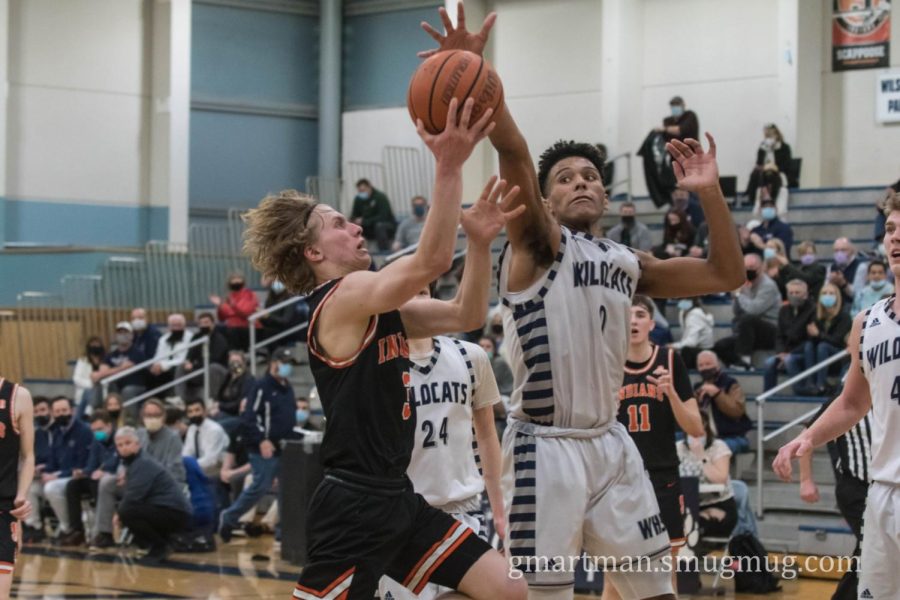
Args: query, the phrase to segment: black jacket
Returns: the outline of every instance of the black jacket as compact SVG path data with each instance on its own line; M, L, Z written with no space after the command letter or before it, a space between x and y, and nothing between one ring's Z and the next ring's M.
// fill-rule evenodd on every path
M247 371L236 378L231 372L218 395L219 410L227 414L234 416L239 416L241 401L249 396L256 384L254 377Z
M162 507L190 514L191 509L183 489L162 465L141 451L136 458L127 468L125 485L122 499L119 505L119 512L124 512L138 508L146 510L155 507Z
M809 337L807 330L807 325L815 320L815 306L808 298L805 303L796 309L789 304L784 305L779 312L775 351L778 353L783 352L791 352L799 348Z
M228 342L224 335L217 329L213 329L210 335L210 363L218 364L223 366L227 366L229 347ZM203 346L199 345L189 349L186 360L192 364L194 370L202 368L203 364ZM202 337L202 333L197 332L195 339Z
M289 381L285 386L270 373L266 373L249 396L247 404L241 415L242 425L241 432L248 450L252 453L258 452L259 444L265 440L271 441L277 448L280 441L290 437L295 424L296 402L294 391Z
M834 318L829 321L816 319L816 323L820 333L818 340L825 342L840 349L844 348L847 341L847 337L851 330L852 326L852 318L846 311L840 311Z

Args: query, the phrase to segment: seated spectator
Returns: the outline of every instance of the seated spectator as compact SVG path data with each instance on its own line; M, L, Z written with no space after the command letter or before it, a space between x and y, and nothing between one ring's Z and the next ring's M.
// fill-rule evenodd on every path
M654 249L653 254L660 259L665 259L687 255L690 248L693 244L695 230L688 220L684 212L673 209L666 213L664 226L663 243Z
M698 477L701 484L720 484L724 488L720 491L700 494L700 505L699 523L701 536L722 537L729 537L738 522L737 506L730 483L730 461L733 451L721 440L717 439L711 429L709 420L705 413L701 413L706 435L698 438L691 436L676 443L677 451L680 463L679 472L682 477Z
M861 289L865 286L867 274L865 263L852 242L847 237L842 237L835 240L833 247L833 262L828 268L826 275L826 280L838 287L841 291L843 298L843 305L851 307L856 291Z
M214 411L213 417L223 426L230 436L233 436L238 425L241 405L249 396L256 384L255 378L247 368L244 353L233 351L229 353L228 361L229 374L219 393L217 400L213 407Z
M682 212L687 216L687 220L696 230L706 222L702 207L700 204L699 197L685 190L675 189L672 193L672 205L671 209Z
M46 396L33 396L34 434L35 476L28 490L27 497L33 508L23 524L23 541L27 543L38 542L44 539L44 527L39 508L41 498L43 494L42 476L45 471L50 458L50 439L49 430L52 423L50 401Z
M777 126L773 123L765 126L763 130L764 138L757 152L756 162L753 170L750 175L745 195L752 204L757 197L757 192L766 166L774 167L775 171L786 174L791 173L792 165L792 155L790 146L785 142L781 133ZM787 207L785 204L785 212Z
M679 351L687 369L696 369L697 356L701 351L711 349L714 344L714 319L712 315L704 310L699 297L681 299L678 303L679 315L679 322L682 334L680 340L670 344L671 347Z
M689 250L689 256L696 258L706 258L708 254L708 248L709 242L708 238L709 232L709 224L705 221L697 228L693 244Z
M770 199L765 199L761 201L761 208L760 212L763 222L751 231L751 242L760 252L764 251L765 244L769 239L776 238L780 239L784 245L787 257L790 258L793 241L793 231L790 225L780 220L777 214L774 200Z
M749 442L745 435L752 428L752 424L746 414L746 406L745 395L738 381L723 371L718 358L713 351L702 351L697 358L697 367L702 380L694 386L696 396L702 412L710 414L712 418L711 425L719 438L736 454L749 451Z
M490 360L494 376L501 396L508 396L512 393L513 385L513 375L510 367L506 361L496 351L496 346L494 340L488 336L482 336L477 343L485 350Z
M509 349L503 345L504 335L502 313L496 308L489 311L485 329L485 335L494 341L496 351L499 356L503 358L506 363L510 364L508 353Z
M839 289L831 283L825 283L822 288L818 297L815 321L807 326L809 338L805 347L807 364L811 366L819 363L845 349L847 341L852 325L852 318L842 307L842 296ZM810 393L818 395L827 395L831 390L827 386L827 376L833 369L821 369L813 376L808 384L815 387Z
M295 395L289 380L295 360L289 348L282 348L274 353L268 371L251 395L253 402L248 402L241 415L242 424L241 432L249 457L254 481L220 517L219 534L224 542L230 542L232 532L238 525L239 518L267 493L277 475L280 461L280 442L292 435L296 416Z
M166 559L170 551L170 542L172 535L185 529L189 522L191 509L183 490L183 482L177 482L166 467L160 464L146 453L139 435L133 428L125 427L116 432L115 441L118 453L126 467L122 498L117 510L117 519L132 532L138 546L146 548L150 551L139 562L143 564L158 564Z
M714 349L719 358L727 364L736 364L749 369L752 364L752 353L757 350L771 350L775 348L776 334L776 326L781 305L781 297L776 284L762 270L762 262L758 254L746 254L744 260L748 280L734 295L734 312L733 335L720 340L714 344Z
M787 257L784 246L780 239L773 238L766 242L763 252L763 259L765 264L766 272L776 283L783 300L787 300L787 283L795 279L800 279L805 281L799 268L794 265Z
M818 261L816 249L814 242L807 240L802 242L798 245L800 278L807 282L811 297L817 297L825 280L826 270L825 266Z
M762 250L755 245L752 240L752 230L759 225L758 221L751 220L745 225L739 225L737 226L739 242L744 255L751 254L755 254L762 255Z
M103 407L104 409L110 417L114 431L127 424L125 421L125 414L123 410L123 404L121 396L117 393L112 392L108 394L104 401Z
M780 308L779 312L775 345L776 354L765 361L764 390L772 389L777 383L778 371L785 370L789 377L794 377L812 365L806 363L805 344L809 338L808 325L814 322L816 306L809 299L807 284L803 281L796 278L787 284L788 303ZM803 385L794 385L795 394L801 395Z
M219 479L226 486L229 496L227 504L229 505L238 498L243 490L247 476L252 472L248 452L241 435L237 434L229 437L229 445L225 453Z
M789 196L787 179L784 174L777 171L771 166L767 166L763 170L760 180L761 184L757 191L753 206L753 214L760 215L763 203L767 201L773 201L776 208L776 212L779 217L785 217L788 211Z
M411 201L411 214L401 222L397 229L396 236L392 246L393 251L398 251L402 249L418 243L422 231L429 206L428 201L422 196L414 196Z
M66 485L76 474L80 475L85 469L94 437L90 427L82 421L73 418L72 400L64 396L58 396L52 400L51 407L53 422L50 432L51 443L49 460L42 475L43 493L59 522L59 539L64 539L66 535L72 532L66 500Z
M99 480L105 474L115 474L119 462L114 441L114 431L111 418L104 410L100 409L91 414L90 428L95 439L91 445L86 466L83 471L76 470L66 487L65 493L71 527L71 532L60 540L63 546L81 545L86 542L84 524L82 518L82 499L86 497L96 502L98 493Z
M215 329L215 316L210 313L201 313L197 318L198 330L196 334L198 338L209 336L209 391L212 397L216 397L227 376L228 341L224 335ZM176 368L176 379L203 369L203 345L198 345L188 349L185 361ZM201 397L203 390L204 377L198 376L175 386L176 394L186 402L191 399Z
M229 293L226 299L214 294L209 296L210 302L216 306L219 320L224 322L230 348L247 351L249 344L249 323L248 318L256 312L259 304L256 294L250 289L246 287L246 280L241 272L235 271L230 274L228 280ZM257 321L256 327L261 326Z
M207 477L214 481L218 480L225 452L229 444L229 438L222 426L212 419L207 417L205 405L202 399L194 399L186 405L186 414L190 424L185 437L182 455L195 458L203 472Z
M76 418L80 418L91 411L94 407L95 397L98 393L96 388L100 378L99 373L106 355L102 339L97 336L92 336L87 341L85 355L77 359L73 374L73 382L75 386L74 402L77 408L76 413Z
M389 200L383 192L374 188L367 179L361 179L356 182L357 194L354 199L351 212L351 221L363 228L363 236L370 241L376 241L379 250L384 251L389 250L396 228L396 223Z
M176 368L186 361L189 344L193 336L192 332L186 329L186 319L182 313L170 314L167 320L168 332L161 337L157 346L157 351L154 357L155 362L149 368L152 383L148 384L155 388L170 383L174 380ZM166 397L174 394L174 389L170 388L163 393ZM168 354L173 351L176 354Z
M308 314L308 306L304 300L300 300L295 303L285 306L270 313L260 319L261 329L257 338L260 342L304 322ZM284 284L277 280L272 280L264 305L266 309L270 308L295 296L285 288ZM279 343L286 344L293 340L305 340L305 333L303 329L286 338L282 338ZM264 347L262 351L267 357L270 347Z
M634 203L630 201L625 201L620 206L619 210L620 218L620 222L614 226L607 232L606 237L611 240L641 251L650 251L653 245L652 240L652 235L647 225L637 220L636 215L636 207Z
M867 275L867 284L855 293L853 303L850 314L855 315L864 310L868 309L881 299L893 295L894 291L894 286L887 280L887 267L885 263L879 259L872 259L868 264L866 269Z
M148 323L148 317L145 309L140 307L132 310L130 317L130 323L132 327L133 337L133 345L140 354L148 358L153 357L156 353L158 342L162 334L155 325Z
M143 354L133 343L134 336L131 323L123 321L116 325L116 346L106 357L104 364L100 368L98 372L100 380L107 378L127 370L136 365L145 362L150 357ZM137 396L146 391L145 372L138 371L130 374L111 383L109 387L114 391L119 392L124 400L128 400ZM135 406L132 411L138 410Z

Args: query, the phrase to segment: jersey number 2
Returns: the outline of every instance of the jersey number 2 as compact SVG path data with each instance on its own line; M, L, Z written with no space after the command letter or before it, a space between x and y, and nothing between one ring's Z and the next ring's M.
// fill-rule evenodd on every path
M423 448L429 448L434 447L438 444L434 439L434 424L429 420L422 421L422 431L425 432L425 439L423 443ZM438 437L442 440L444 445L446 446L448 442L448 436L447 429L448 419L446 416L441 423L438 434Z
M647 432L651 430L649 412L649 407L646 403L639 405L631 405L627 407L628 417L629 417L628 432Z

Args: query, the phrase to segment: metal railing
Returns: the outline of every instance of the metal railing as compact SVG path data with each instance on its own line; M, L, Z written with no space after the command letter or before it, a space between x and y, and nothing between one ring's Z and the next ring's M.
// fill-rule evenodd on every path
M629 202L633 200L632 187L632 152L627 152L615 156L607 160L608 164L613 164L618 161L625 160L625 168L627 172L627 176L623 179L616 179L605 189L610 197L614 196L614 190L623 186L626 188L626 198Z
M307 327L308 321L292 326L276 334L258 342L256 338L257 331L256 324L260 319L280 309L297 304L302 301L306 300L307 296L294 296L274 305L270 307L259 310L248 317L249 341L250 367L251 374L256 377L257 359L257 350L270 345L291 335Z
M814 409L782 426L767 435L764 434L765 423L764 410L766 401L788 387L800 382L824 368L828 368L833 364L841 361L849 355L847 349L836 354L779 384L773 388L764 392L756 397L757 411L757 516L761 519L764 515L763 493L764 447L765 443L810 418L819 410L819 405Z
M196 377L203 375L203 394L204 402L207 402L210 396L209 365L209 337L205 336L191 341L185 348L173 349L160 356L156 356L138 364L100 380L103 397L107 397L109 385L128 376L139 372L149 367L160 360L170 357L199 345L203 345L203 368L183 376L176 378L172 381L147 391L124 402L122 406L126 407L138 403L159 393Z

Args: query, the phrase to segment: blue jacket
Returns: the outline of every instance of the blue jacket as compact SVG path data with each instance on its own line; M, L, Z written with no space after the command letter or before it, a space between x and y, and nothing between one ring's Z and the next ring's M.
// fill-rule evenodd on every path
M290 437L295 424L296 402L294 392L290 384L283 385L268 372L258 383L247 399L247 404L241 416L243 440L251 453L258 453L259 444L264 440L269 440L275 445L278 452L280 440Z
M42 464L45 465L50 461L50 439L49 430L36 426L35 429L34 450L35 456L35 464L38 465Z
M90 449L95 440L90 427L82 421L76 419L72 421L68 429L62 429L57 423L50 428L50 455L45 472L50 473L59 472L59 477L71 477L73 469L80 469L84 470L87 464Z
M762 239L765 242L774 237L780 239L784 244L788 259L791 255L791 249L793 242L793 231L790 225L781 221L777 217L768 223L764 222L751 232L758 234Z
M92 473L99 468L108 473L115 473L117 469L119 459L114 440L112 436L104 442L100 442L95 439L90 447L87 462L84 470L88 474Z

